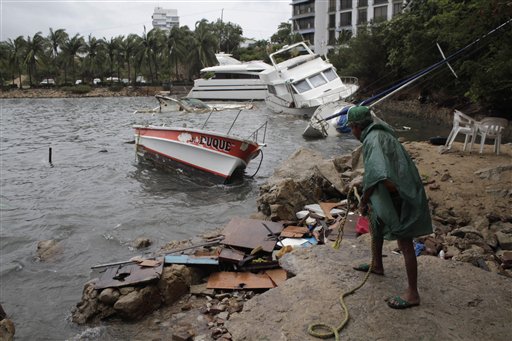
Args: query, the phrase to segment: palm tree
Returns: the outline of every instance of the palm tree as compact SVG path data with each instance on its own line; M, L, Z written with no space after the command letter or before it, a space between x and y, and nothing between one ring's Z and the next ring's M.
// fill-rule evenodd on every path
M68 38L65 42L62 47L62 52L64 53L66 61L64 70L65 72L65 83L67 83L67 66L71 63L73 80L76 76L75 69L75 58L77 54L85 51L85 43L84 38L77 34L70 39Z
M96 38L89 33L88 40L85 44L84 49L84 53L86 53L86 68L88 76L92 79L98 75L97 70L98 61L98 57L104 45L104 41Z
M153 69L155 69L155 76L157 73L156 53L160 50L161 46L160 42L162 39L163 32L159 29L153 29L146 33L146 29L144 26L144 31L141 39L139 48L136 57L136 66L139 70L143 63L146 62L148 67L151 80L151 83L154 83L154 78Z
M135 56L138 47L140 43L141 38L135 34L129 34L126 39L121 42L120 48L122 51L124 57L124 61L127 65L128 75L129 82L135 83L135 76L132 81L131 72L131 63Z
M12 83L14 86L16 75L17 75L19 79L19 86L21 89L22 81L21 76L22 76L21 72L23 63L23 56L22 58L23 49L26 44L26 42L23 36L18 36L14 41L9 38L7 42L2 42L2 58L5 62L5 70L10 70L11 72Z
M49 28L49 34L47 38L50 48L49 54L52 62L53 70L58 70L58 66L57 63L58 59L59 51L61 47L68 38L68 34L66 33L64 29L59 29L54 32L52 28Z
M211 28L206 19L197 22L196 24L189 56L190 65L192 66L191 72L197 73L202 68L209 66L215 65L217 61L214 51L215 51L217 45L217 40L212 32Z
M115 57L117 53L118 48L119 40L118 38L110 38L110 40L105 39L104 37L105 44L105 48L108 56L109 62L109 77L111 77L111 82L112 84L113 71L115 67Z
M175 68L175 77L179 79L178 72L178 64L184 60L187 55L187 51L186 46L184 42L186 36L189 31L188 27L173 27L166 38L166 47L165 52L169 68L169 70L173 64Z
M32 80L32 76L37 74L37 70L38 58L44 54L45 41L43 37L39 31L31 38L29 35L27 38L26 44L24 52L24 62L27 67L27 71L29 78L29 84L31 85L33 84Z

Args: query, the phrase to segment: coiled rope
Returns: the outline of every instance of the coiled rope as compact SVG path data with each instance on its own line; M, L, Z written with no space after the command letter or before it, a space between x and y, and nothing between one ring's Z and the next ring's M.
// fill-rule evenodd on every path
M352 294L363 286L366 282L374 266L373 257L367 273L361 283L355 287L342 293L339 298L339 302L342 308L344 318L342 320L339 325L335 326L325 323L319 322L321 323L310 324L308 327L308 333L312 336L323 339L330 338L334 336L336 341L340 340L339 333L346 325L350 317L347 306L344 301L345 296ZM338 249L340 247L344 229L350 205L350 194L354 188L354 194L360 203L360 198L355 187L354 187L349 190L347 197L347 210L345 215L340 222L338 229L338 236L332 248ZM372 256L375 252L376 244L373 237L373 230L372 233L371 244ZM372 225L370 221L370 229L372 229Z

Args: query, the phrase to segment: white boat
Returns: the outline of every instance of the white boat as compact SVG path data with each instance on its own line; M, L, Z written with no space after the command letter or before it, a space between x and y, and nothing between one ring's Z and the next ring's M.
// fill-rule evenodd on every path
M303 116L311 117L316 108L321 105L332 102L345 99L354 93L358 88L357 78L345 76L343 82L337 74L333 66L311 50L303 41L283 48L269 56L273 67L260 73L261 80L267 84L268 92L265 100L268 108L277 113L297 114Z
M259 61L242 62L234 58L229 54L220 53L216 55L219 65L201 69L202 78L196 79L192 88L186 97L207 100L261 100L265 99L266 93L266 85L259 79L259 73L271 67L269 64Z
M227 183L243 174L246 167L251 160L258 156L264 143L258 143L258 132L264 128L263 141L265 137L266 127L266 122L254 132L248 140L232 135L226 134L200 129L194 129L178 127L134 125L137 156L143 159L150 160L161 166L174 168L178 167L185 170L196 170L203 174L210 175L222 182Z
M200 100L191 98L178 98L162 95L154 95L160 106L150 109L145 109L137 110L133 113L153 113L172 112L183 111L197 113L203 113L215 111L245 109L253 109L254 105L252 102L248 103L206 103Z

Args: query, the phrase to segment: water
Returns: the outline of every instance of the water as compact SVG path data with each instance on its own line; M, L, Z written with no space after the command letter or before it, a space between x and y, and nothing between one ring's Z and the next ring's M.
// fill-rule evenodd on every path
M359 144L349 135L308 142L300 136L307 122L294 116L270 114L262 102L256 103L256 109L243 112L231 132L247 138L253 130L268 120L267 143L261 168L256 176L236 185L215 185L177 172L167 172L136 162L131 125L146 123L201 127L208 114L177 113L153 114L133 114L134 110L154 107L158 104L153 97L130 98L24 99L1 100L0 229L0 302L16 326L16 339L21 340L56 340L75 339L92 331L86 327L76 325L70 321L71 310L80 300L83 286L90 278L92 265L126 260L142 252L131 247L131 243L139 236L149 237L154 243L145 253L154 252L169 241L191 238L205 231L222 226L235 216L246 217L255 211L259 188L278 165L302 145L321 152L326 157L343 155ZM36 259L37 241L55 239L60 241L60 251L49 261L41 262ZM211 116L206 128L226 133L237 111L220 111ZM247 175L255 172L259 162L258 158L248 166ZM397 121L397 125L418 125L420 121L406 122ZM413 126L412 137L417 136L420 127ZM49 148L52 148L52 164L49 163Z

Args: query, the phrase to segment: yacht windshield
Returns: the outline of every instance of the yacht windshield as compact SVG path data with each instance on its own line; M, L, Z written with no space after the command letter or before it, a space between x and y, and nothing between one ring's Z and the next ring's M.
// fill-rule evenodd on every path
M321 73L320 73L313 76L309 77L309 80L313 86L315 88L327 83L326 79L323 77Z
M297 91L300 93L310 90L311 88L310 86L305 79L294 83L293 84Z
M324 74L328 81L332 81L338 77L335 71L331 68L324 71Z

